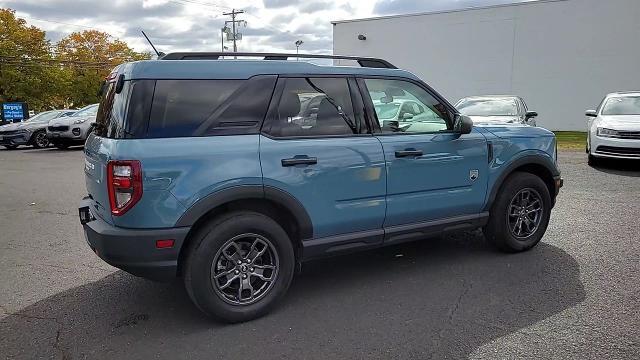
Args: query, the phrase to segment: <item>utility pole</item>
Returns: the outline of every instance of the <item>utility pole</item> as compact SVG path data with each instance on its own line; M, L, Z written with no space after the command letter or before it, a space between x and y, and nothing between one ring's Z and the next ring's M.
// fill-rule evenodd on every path
M225 26L227 22L232 24L232 32L231 36L233 41L233 52L237 52L237 46L236 41L239 35L236 30L236 23L240 23L245 21L241 20L236 20L236 16L245 12L242 10L238 10L232 9L232 12L223 13L223 15L227 16L231 15L232 19L231 21L225 21Z

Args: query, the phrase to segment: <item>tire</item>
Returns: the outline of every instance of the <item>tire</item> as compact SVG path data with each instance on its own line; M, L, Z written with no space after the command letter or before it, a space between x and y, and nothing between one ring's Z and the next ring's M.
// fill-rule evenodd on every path
M484 229L484 233L487 240L501 251L514 253L528 250L537 245L546 231L550 217L552 205L549 189L541 178L533 174L522 172L516 172L506 179L491 209L490 219ZM536 208L536 198L540 206L540 213L532 211L530 213L522 212L518 209L532 210ZM518 221L520 221L520 227L518 230ZM512 210L510 217L508 211ZM523 198L528 200L523 203ZM516 204L512 209L511 204Z
M39 131L32 135L32 139L33 147L37 149L45 148L49 146L50 142L47 136L45 131Z
M212 220L196 233L187 251L183 275L185 287L194 304L208 316L225 322L234 323L255 319L268 313L286 293L291 283L295 267L295 257L292 244L286 232L272 219L262 214L251 212L233 212ZM244 251L252 248L255 243L257 250L265 249L261 258L239 266L235 261ZM241 284L246 282L240 276L246 276L253 290L239 290ZM271 277L272 281L267 285L260 276L267 278ZM240 244L240 251L234 246L230 242ZM252 255L254 251L248 251L243 255ZM276 270L267 270L274 265ZM257 270L260 274L252 273ZM213 277L220 274L219 278Z
M56 145L54 146L60 150L64 150L68 149L70 145L65 143L58 143L60 144L54 144Z
M18 148L18 145L3 145L6 149L10 150L14 150Z
M590 154L588 156L588 165L591 166L597 166L599 163L599 159L596 157Z

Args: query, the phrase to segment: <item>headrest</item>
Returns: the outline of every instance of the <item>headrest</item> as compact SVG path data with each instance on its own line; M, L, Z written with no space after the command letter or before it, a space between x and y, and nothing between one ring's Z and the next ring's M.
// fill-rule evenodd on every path
M280 103L279 110L279 115L282 117L292 117L298 115L300 111L301 106L299 97L296 93L290 92L285 92L282 96Z

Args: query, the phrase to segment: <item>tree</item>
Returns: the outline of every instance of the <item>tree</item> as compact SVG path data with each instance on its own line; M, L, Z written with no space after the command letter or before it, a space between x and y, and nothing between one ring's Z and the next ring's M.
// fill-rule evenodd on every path
M151 53L139 53L130 48L126 43L112 38L109 34L95 30L89 30L73 33L59 41L56 46L56 60L67 65L70 85L67 89L67 97L77 106L93 103L99 101L97 93L100 86L110 71L118 65L130 61L142 60L151 58Z
M51 60L50 44L45 37L45 32L33 26L27 26L25 20L16 18L14 11L7 9L0 9L0 102L9 101L26 101L32 109L41 110L52 105L47 101L48 96L52 91L55 83L53 79L58 69L48 64L47 60Z

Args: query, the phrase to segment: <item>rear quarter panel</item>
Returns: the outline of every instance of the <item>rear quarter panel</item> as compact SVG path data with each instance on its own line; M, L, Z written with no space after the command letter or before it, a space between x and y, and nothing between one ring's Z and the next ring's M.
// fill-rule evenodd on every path
M105 146L110 152L109 160L139 160L142 166L143 178L143 194L140 202L125 214L118 217L113 216L113 223L117 226L129 228L161 228L174 227L181 215L200 199L210 194L232 186L243 185L262 185L258 148L258 135L240 135L238 136L186 137L178 138L113 140L101 138Z

